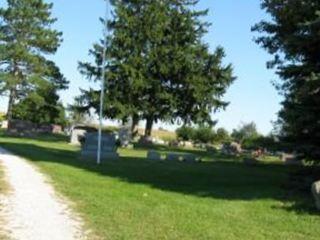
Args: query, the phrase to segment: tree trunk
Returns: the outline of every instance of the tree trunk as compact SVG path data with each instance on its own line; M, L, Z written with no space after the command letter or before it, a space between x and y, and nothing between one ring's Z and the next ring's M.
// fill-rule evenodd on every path
M136 130L138 123L139 125L139 116L135 114L132 116L132 122L131 131L132 137L135 137L137 134L137 128Z
M154 120L152 116L149 117L145 120L147 120L146 124L145 133L145 138L147 138L151 137L153 124Z
M16 91L15 89L11 89L10 91L9 98L8 106L7 115L7 119L10 124L11 119L12 121L13 113L13 108L16 97Z

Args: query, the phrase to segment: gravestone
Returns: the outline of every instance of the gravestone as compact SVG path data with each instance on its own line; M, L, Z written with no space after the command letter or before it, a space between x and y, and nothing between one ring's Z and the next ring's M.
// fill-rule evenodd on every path
M285 165L302 165L302 160L300 160L298 155L296 154L289 154L286 153L282 154L281 158Z
M181 144L183 144L183 147L189 148L193 148L194 146L193 142L189 141L185 141Z
M127 147L129 146L132 139L132 136L130 127L126 126L122 127L121 127L118 133L120 142L122 147Z
M101 160L115 160L119 158L117 151L116 139L114 135L112 134L103 134L101 138ZM81 157L87 159L96 159L97 157L98 143L98 134L96 133L86 133L85 136L85 140L83 145L82 146Z
M75 125L77 126L73 126L71 130L70 143L70 144L75 145L81 145L81 139L83 139L87 133L92 132L90 133L97 132L97 130L95 128L87 126L81 125Z
M312 187L312 191L315 201L317 209L320 210L320 181L316 181L318 182L313 183Z
M63 127L61 125L57 125L56 124L52 125L52 133L59 134L63 133Z
M166 160L171 161L176 161L174 162L180 161L182 157L181 154L175 153L168 153L166 157Z
M161 158L161 154L159 152L155 151L148 151L147 158L149 160L155 161L159 161L163 160Z
M138 142L140 145L145 146L151 146L153 145L153 141L152 137L143 137L145 136L141 137L140 138Z
M78 145L82 144L80 142L80 138L86 136L84 135L88 132L86 130L82 129L73 129L71 133L70 143L73 145Z
M248 157L243 159L244 164L249 165L255 165L259 163L259 162L256 158L252 158Z
M238 155L242 153L242 148L240 144L235 142L231 142L233 143L224 144L221 150L223 154L230 155Z
M218 149L214 146L210 145L206 145L206 151L210 153L217 153L218 151Z
M23 136L33 136L38 134L57 133L61 133L62 131L62 127L58 125L48 124L39 124L28 121L20 120L16 120L14 119L9 122L7 127L8 131L9 134Z
M183 155L183 161L187 163L196 163L197 161L197 157L193 154L187 154Z

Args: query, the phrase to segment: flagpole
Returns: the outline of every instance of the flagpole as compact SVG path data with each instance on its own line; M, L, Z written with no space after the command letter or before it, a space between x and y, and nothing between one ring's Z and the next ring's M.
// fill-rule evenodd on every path
M101 79L101 87L100 100L99 121L98 141L97 158L97 164L100 165L101 163L101 154L102 142L101 144L102 137L103 117L103 108L104 108L103 104L104 102L106 73L105 67L106 61L107 40L108 32L107 24L109 13L109 11L108 0L106 0L105 15L104 21L103 36L103 49L102 58Z

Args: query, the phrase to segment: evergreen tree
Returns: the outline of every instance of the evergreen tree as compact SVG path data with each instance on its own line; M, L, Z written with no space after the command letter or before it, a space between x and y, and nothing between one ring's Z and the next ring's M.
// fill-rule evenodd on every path
M30 121L34 123L43 124L58 124L64 126L66 125L67 121L66 122L65 110L63 106L59 100L59 96L57 93L55 86L50 83L43 83L39 86L34 91L29 93L26 97L14 105L12 115L14 119Z
M276 68L282 82L277 84L278 89L285 99L282 103L283 107L279 114L279 123L283 139L300 147L307 147L305 153L311 155L316 152L312 149L319 149L320 137L320 126L319 122L320 116L320 1L316 0L308 0L302 1L294 0L290 1L280 0L264 0L262 6L272 17L273 21L269 22L263 21L256 25L253 30L265 35L257 38L257 43L263 47L271 54L275 56L274 60L269 62L268 66Z
M57 20L50 16L51 14L52 4L45 3L43 0L7 0L7 8L0 8L0 91L2 94L9 93L8 113L7 111L8 120L12 120L13 107L21 98L25 97L32 91L42 82L50 82L58 88L62 89L67 87L67 82L53 62L46 59L46 55L55 53L61 42L61 33L51 28L52 24Z
M218 48L213 54L209 52L209 47L202 42L202 38L207 31L209 24L200 20L201 17L206 15L208 11L197 11L193 10L198 1L194 0L177 0L173 1L165 0L158 1L148 0L133 1L113 0L114 18L108 24L111 34L108 40L107 88L106 92L105 115L109 117L125 120L130 117L134 119L146 119L146 125L145 136L150 137L153 123L159 121L172 121L181 120L185 123L212 123L211 114L213 110L217 110L228 105L220 99L233 80L231 65L221 66L224 55L222 48ZM96 44L91 52L95 59L95 64L85 63L80 63L80 71L90 79L100 79L103 40L100 44ZM90 90L83 93L83 101L90 106L98 110L99 102L98 91Z
M69 105L67 109L69 121L72 125L81 124L85 124L88 120L90 117L90 109L87 108L83 102L79 97L76 97L74 103Z

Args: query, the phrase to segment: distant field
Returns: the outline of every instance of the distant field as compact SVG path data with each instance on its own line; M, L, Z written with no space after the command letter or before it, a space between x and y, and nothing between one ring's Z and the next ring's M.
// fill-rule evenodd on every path
M176 139L177 137L175 132L162 130L153 130L152 133L152 137L158 138L163 140L166 141L171 141ZM144 135L144 131L146 130L142 129L138 129L139 135Z
M208 153L202 150L186 150L155 146L154 148L163 153L170 151L190 152L202 156L205 162L198 164L191 164L163 162L151 162L146 159L147 149L141 148L132 150L124 149L119 150L121 160L107 162L100 166L79 160L79 148L68 145L62 137L47 136L39 139L11 138L0 135L0 145L28 159L35 164L46 174L50 176L57 190L75 203L75 208L85 219L88 227L98 236L104 239L142 240L147 239L177 239L191 240L195 239L240 240L255 239L318 240L320 235L320 215L315 212L311 196L307 194L292 193L283 187L289 181L289 174L294 168L284 166L276 159L269 159L258 166L247 166L242 163L241 158L234 158Z

